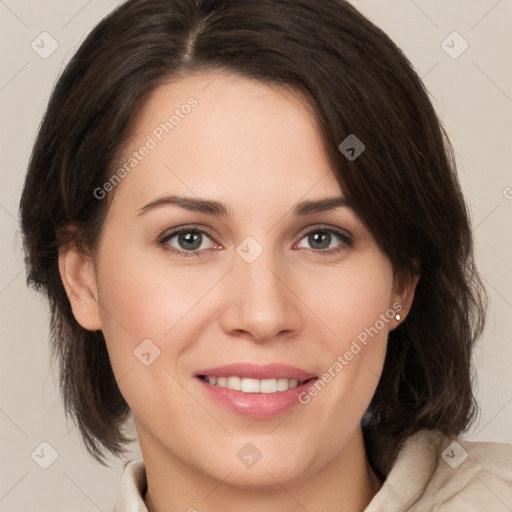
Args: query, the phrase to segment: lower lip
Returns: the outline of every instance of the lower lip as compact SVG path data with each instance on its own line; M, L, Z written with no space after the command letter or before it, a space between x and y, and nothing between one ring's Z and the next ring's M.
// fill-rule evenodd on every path
M246 417L262 419L271 418L284 414L300 403L298 398L300 394L306 392L318 379L315 378L297 387L284 391L273 393L247 393L211 384L198 377L196 377L207 393L226 407L235 412Z

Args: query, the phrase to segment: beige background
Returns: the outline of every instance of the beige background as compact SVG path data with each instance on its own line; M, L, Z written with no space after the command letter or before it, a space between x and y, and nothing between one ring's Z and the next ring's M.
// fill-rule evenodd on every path
M0 212L2 264L0 268L1 345L0 410L0 511L10 512L111 511L116 498L123 462L112 460L112 468L104 468L88 457L72 424L66 422L54 378L49 372L47 342L48 322L47 307L43 299L25 287L17 218L18 204L32 144L55 80L83 38L99 20L120 2L113 0L0 0L0 28L2 73L0 78L1 126L1 179ZM408 56L426 84L455 148L461 181L471 207L477 244L479 266L487 286L491 303L487 329L479 344L475 359L479 377L477 393L481 408L481 418L465 437L472 440L512 442L512 264L512 157L512 31L512 0L388 0L353 0L355 5L393 38ZM30 454L45 440L58 452L58 459L46 470L35 463ZM45 30L58 42L58 49L45 60L31 48L31 43ZM468 49L456 59L447 54L440 43L455 30L469 43ZM462 48L463 41L452 36L446 40L452 54Z

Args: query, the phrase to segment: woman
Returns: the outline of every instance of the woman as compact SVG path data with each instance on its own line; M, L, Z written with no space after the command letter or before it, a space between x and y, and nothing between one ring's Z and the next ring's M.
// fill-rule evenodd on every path
M476 415L469 358L484 321L483 292L474 264L472 236L449 145L421 82L405 57L383 32L344 1L247 0L243 1L130 0L101 22L87 38L58 81L35 145L20 207L30 283L47 293L52 310L52 345L61 369L61 384L66 411L75 419L89 452L101 462L106 452L123 455L125 421L133 414L143 459L126 465L116 511L219 510L282 511L486 510L512 502L511 446L457 441Z

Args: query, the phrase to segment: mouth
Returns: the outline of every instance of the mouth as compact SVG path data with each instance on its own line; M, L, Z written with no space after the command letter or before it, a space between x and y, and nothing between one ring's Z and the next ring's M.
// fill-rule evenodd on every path
M207 397L224 408L243 416L261 419L273 418L286 413L300 403L299 397L307 391L312 384L318 380L317 376L310 372L293 366L281 364L257 365L250 363L238 363L207 369L202 369L194 375Z
M262 379L258 379L234 376L222 377L203 375L199 375L198 377L209 384L236 391L240 391L244 393L260 393L269 394L283 392L299 387L315 379L315 377L300 381L296 379L278 378Z

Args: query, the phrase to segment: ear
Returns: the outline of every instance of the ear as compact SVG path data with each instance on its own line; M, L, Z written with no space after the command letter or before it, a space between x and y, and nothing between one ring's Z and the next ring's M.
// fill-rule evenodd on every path
M392 298L392 304L395 305L399 304L402 308L393 307L400 316L401 317L399 322L395 320L396 325L404 321L410 310L411 309L417 284L420 278L420 275L415 273L410 272L405 274L401 273L395 274Z
M101 329L100 309L98 293L96 282L96 274L92 258L77 248L75 244L71 244L66 247L59 248L59 272L75 318L80 325L87 330L94 331Z

